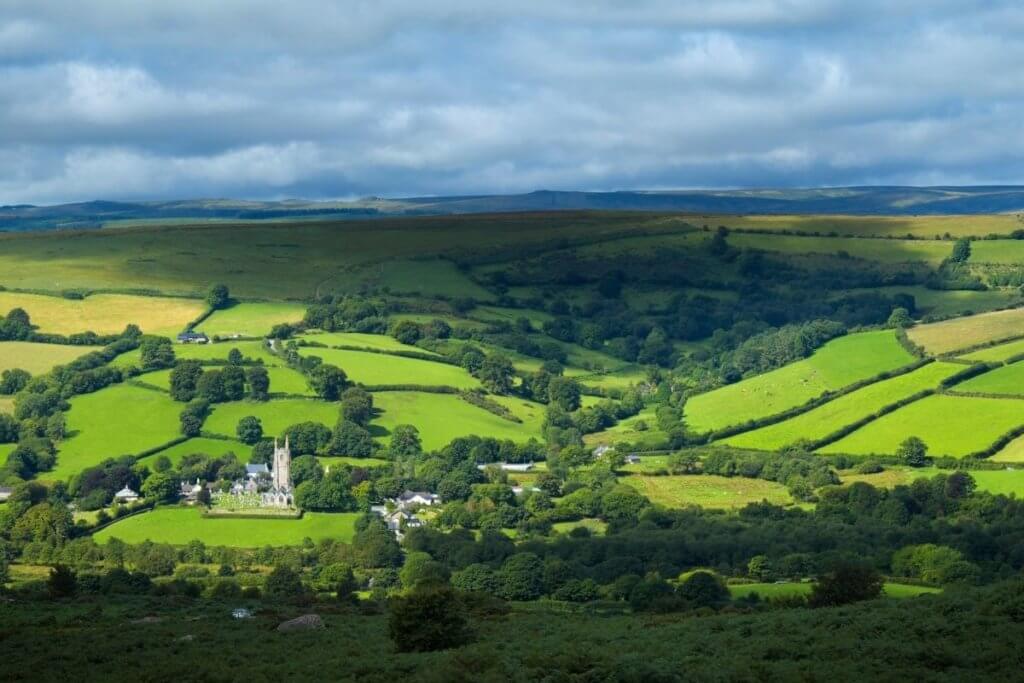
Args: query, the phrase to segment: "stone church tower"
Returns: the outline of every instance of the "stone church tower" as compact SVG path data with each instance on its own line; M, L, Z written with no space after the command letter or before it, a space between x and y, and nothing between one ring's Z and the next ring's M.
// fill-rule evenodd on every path
M291 453L288 438L286 435L283 447L279 447L277 440L275 438L274 447L272 474L272 489L280 491L291 491L292 487L292 481L290 469L291 463Z

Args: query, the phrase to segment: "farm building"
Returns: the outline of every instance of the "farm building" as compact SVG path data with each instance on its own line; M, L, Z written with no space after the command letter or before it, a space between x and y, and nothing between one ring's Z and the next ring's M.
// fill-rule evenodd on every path
M398 506L403 509L413 505L431 505L440 504L441 500L439 495L428 492L406 490L404 493L399 496L396 500Z
M5 502L9 499L13 492L13 488L9 487L0 487L0 502Z
M184 332L177 335L177 342L183 344L205 344L210 342L209 338L203 333L190 332Z
M114 501L117 503L129 503L138 501L140 497L138 493L126 486L114 494Z
M499 463L494 463L482 464L477 466L479 470L484 470L491 466L497 466L502 470L508 472L528 472L532 470L534 466L534 463L511 463L501 462Z

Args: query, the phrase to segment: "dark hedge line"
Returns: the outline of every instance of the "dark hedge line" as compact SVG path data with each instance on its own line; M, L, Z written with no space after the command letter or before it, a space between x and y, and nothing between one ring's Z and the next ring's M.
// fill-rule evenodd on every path
M994 455L1000 451L1012 441L1024 434L1024 425L1021 425L1006 432L1002 435L987 448L969 454L964 458L974 460L984 460Z
M300 340L298 343L299 347L323 348L339 350L353 351L403 357L439 363L457 366L461 364L456 360L445 356L410 350L390 350L369 348L353 345L327 345L315 342Z
M440 385L395 384L383 384L381 385L361 385L366 391L373 392L402 391L410 391L426 393L451 394L457 394L461 391L455 387Z
M488 398L484 395L478 392L470 391L464 391L459 393L460 398L470 404L485 410L504 419L515 423L522 424L522 420L515 415L506 407Z
M203 322L211 316L217 309L209 307L194 320L190 322L185 326L184 331L189 332L193 331L195 327Z
M840 428L816 441L811 442L810 450L814 450L839 440L867 424L899 409L936 393L935 389L927 389L890 404L888 404L871 414Z
M162 451L185 442L191 437L181 436L163 444L147 449L132 456L139 460L156 454Z
M960 371L940 381L941 388L948 388L954 386L974 377L985 373L1001 365L997 363L977 363L971 365Z

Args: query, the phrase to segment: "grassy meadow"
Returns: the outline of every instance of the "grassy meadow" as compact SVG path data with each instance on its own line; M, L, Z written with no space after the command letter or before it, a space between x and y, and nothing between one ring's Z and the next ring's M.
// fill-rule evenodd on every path
M70 436L58 445L58 456L55 470L44 474L43 479L59 480L66 479L87 467L95 465L108 458L137 453L166 443L180 436L179 427L180 404L173 402L168 395L158 391L122 384L72 398L67 416L67 429Z
M204 424L203 432L235 438L237 424L242 418L250 415L261 419L265 436L279 436L291 425L303 422L318 422L333 430L339 416L339 404L309 399L276 399L266 402L241 401L217 404Z
M928 324L918 325L908 330L908 337L915 343L925 348L927 352L934 354L943 354L985 343L1017 336L1024 335L1024 308L1012 309L985 313Z
M622 477L620 481L636 489L654 503L675 508L693 505L715 509L738 509L750 503L765 500L774 504L785 505L791 503L792 499L785 486L765 480L739 477L724 477L713 475L648 476L636 474Z
M843 438L820 449L822 453L842 453L859 455L894 454L900 443L909 436L918 436L929 446L929 454L959 457L987 448L1000 436L1013 428L1024 424L1024 401L1012 399L933 395L881 417Z
M919 468L899 467L887 467L884 472L868 475L845 472L840 473L843 483L847 484L859 481L863 481L879 488L890 488L900 485L908 485L917 479L929 479L941 473L950 474L949 470L942 470L932 467ZM1024 499L1024 470L1003 469L1001 470L968 470L967 472L975 481L977 490L993 494L1012 495Z
M872 384L828 402L823 405L784 421L728 438L724 442L732 446L768 450L776 450L792 444L802 439L813 441L821 439L843 427L871 415L881 407L911 396L923 390L937 387L940 381L962 370L962 365L951 363L935 362L899 376Z
M185 455L200 454L217 457L230 453L234 453L240 462L248 462L248 457L253 447L234 440L196 437L165 449L155 454L142 459L142 462L149 463L162 456L167 456L175 467Z
M800 405L828 391L833 391L888 370L892 370L912 362L914 358L898 342L893 331L881 330L843 336L829 342L809 357L775 370L690 398L685 407L686 423L695 431L710 431L772 415Z
M810 582L786 582L782 583L762 583L732 584L728 586L730 594L734 599L747 597L756 593L762 599L768 600L796 596L806 596L810 594L812 587ZM941 593L941 589L936 587L886 582L883 585L883 596L890 598L905 599L927 594Z
M387 335L350 332L323 332L315 331L298 336L298 340L321 344L328 347L355 347L379 351L409 351L428 354L432 352L410 345L404 344ZM306 349L306 353L317 353L316 349Z
M25 370L34 375L46 373L55 366L65 364L101 347L60 345L15 341L0 342L0 371L18 368Z
M121 294L94 294L80 300L67 299L61 297L0 291L0 312L5 314L11 309L20 307L28 313L32 322L43 333L70 334L91 331L100 334L114 334L122 332L128 324L137 324L145 333L170 336L179 333L187 324L201 315L206 308L204 302L198 299L173 298L165 297L158 298ZM0 248L0 264L6 261L5 250L11 242L3 242ZM9 272L0 276L0 284L10 284ZM40 268L41 272L54 272L48 265Z
M216 336L225 337L241 336L246 337L261 337L267 335L276 324L301 322L307 306L301 303L277 302L260 302L258 303L241 303L215 312L195 329L212 337Z
M1012 364L999 367L970 379L955 386L955 392L967 392L986 393L1011 396L1024 396L1024 362L1017 362Z
M315 394L309 386L305 376L301 373L288 367L280 367L272 366L266 368L270 384L269 391L273 394L283 394L295 396L304 396L313 397ZM168 391L170 387L170 369L166 369L142 374L136 377L137 381Z
M1004 343L974 351L958 357L964 360L982 362L1003 362L1015 356L1024 354L1024 339L1021 339Z
M374 393L374 405L381 413L371 422L371 432L378 436L386 436L399 424L411 424L417 427L425 450L440 448L455 438L472 434L489 436L521 442L540 437L536 419L521 424L510 421L468 403L456 395L398 391ZM514 404L509 405L515 412Z
M226 361L231 349L237 349L246 357L254 360L262 359L265 365L270 366L283 365L283 361L268 350L264 342L260 341L234 341L230 342L205 344L175 344L173 348L177 359L182 360L215 361ZM141 352L137 349L120 355L111 364L118 367L141 366Z
M360 351L306 347L301 350L302 355L320 357L326 363L335 365L343 369L351 381L367 385L392 385L413 384L427 386L449 386L461 389L468 389L480 386L479 380L470 375L466 370L458 366L412 358Z
M94 534L96 541L102 543L112 538L117 538L127 543L140 543L146 540L181 545L197 539L210 546L251 547L301 545L305 537L315 540L332 539L349 542L354 534L354 524L360 513L320 513L306 512L301 519L289 519L203 518L198 507L159 507L153 511L125 518Z

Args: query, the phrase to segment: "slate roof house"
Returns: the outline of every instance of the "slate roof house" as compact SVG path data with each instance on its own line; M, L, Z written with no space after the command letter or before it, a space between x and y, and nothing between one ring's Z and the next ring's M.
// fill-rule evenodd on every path
M183 332L177 335L177 342L183 344L205 344L210 342L209 338L204 333L200 333L189 331Z

